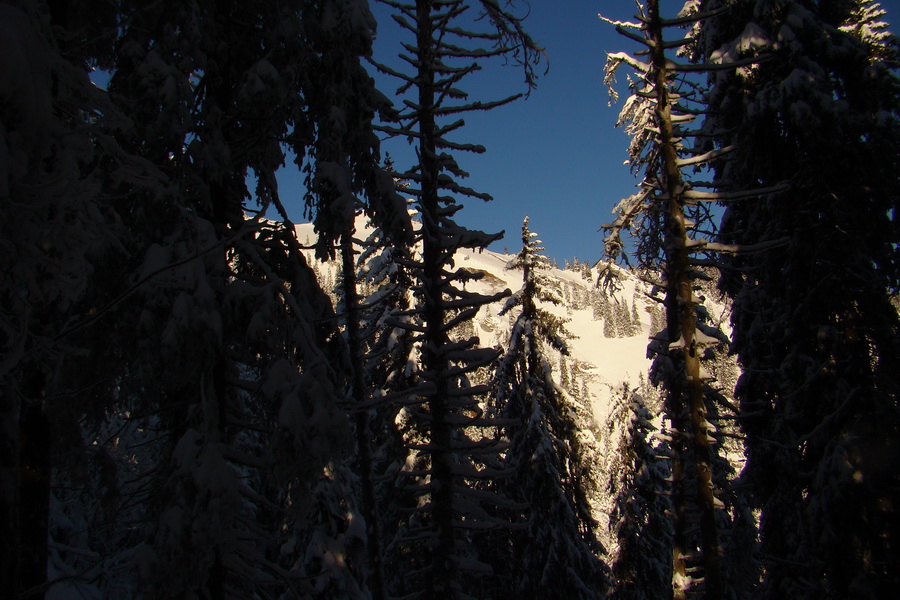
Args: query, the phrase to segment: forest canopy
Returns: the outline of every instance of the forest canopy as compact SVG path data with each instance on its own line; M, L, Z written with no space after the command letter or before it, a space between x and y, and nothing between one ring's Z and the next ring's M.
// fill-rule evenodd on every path
M601 598L808 599L887 598L900 584L900 363L900 225L900 43L888 29L885 10L873 0L739 0L635 1L633 20L596 19L596 27L619 31L625 51L608 54L605 74L630 142L624 149L638 184L597 238L603 254L560 268L546 256L527 216L512 254L485 250L502 235L460 225L464 202L490 201L494 192L469 185L462 157L487 152L466 117L503 110L539 85L547 52L528 30L528 3L520 0L372 0L399 30L390 61L372 53L378 24L368 0L0 1L0 405L0 575L9 598L241 598ZM596 408L604 364L586 364L572 349L649 337L639 382L604 381L604 423ZM487 68L516 69L523 85L483 99L466 92L472 74ZM305 182L301 211L285 201L276 174L294 169ZM404 165L389 159L383 140L400 138L414 149ZM373 72L393 84L376 88Z

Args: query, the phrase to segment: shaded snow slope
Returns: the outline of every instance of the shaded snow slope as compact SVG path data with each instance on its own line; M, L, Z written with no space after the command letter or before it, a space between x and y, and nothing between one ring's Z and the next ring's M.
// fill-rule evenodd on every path
M569 342L570 356L565 359L565 367L570 374L571 388L579 392L586 388L597 423L604 423L609 413L614 391L625 381L633 388L637 386L641 376L645 377L650 366L646 350L651 332L651 310L661 311L656 302L648 298L649 287L626 270L612 267L620 277L621 290L608 294L596 286L596 270L591 271L585 264L568 269L552 268L544 274L557 286L566 303L559 306L544 306L550 311L570 320L567 327L574 336ZM456 255L456 266L483 273L481 280L467 284L469 290L487 294L509 289L514 292L522 286L521 271L507 270L506 266L514 256L490 251L477 252L461 248ZM509 336L510 318L498 316L503 300L483 307L474 320L475 330L483 346L505 345ZM596 316L595 302L605 302L610 306L623 303L629 315L637 314L640 325L626 337L608 337L604 335L604 319ZM325 286L337 281L338 265L325 263L317 267ZM316 239L312 225L304 224L297 227L300 242L308 245ZM554 377L560 382L560 365L554 362ZM357 238L365 238L370 231L360 227ZM552 361L559 361L557 353L548 353Z

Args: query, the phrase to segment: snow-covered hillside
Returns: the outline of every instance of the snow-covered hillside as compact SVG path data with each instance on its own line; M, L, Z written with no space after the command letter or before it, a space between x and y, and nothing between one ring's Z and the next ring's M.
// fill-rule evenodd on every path
M605 424L610 414L615 393L625 382L633 390L646 378L650 363L647 357L647 346L652 333L659 330L664 320L660 303L650 297L651 287L629 271L616 266L610 267L618 278L617 291L608 290L597 286L597 270L584 263L576 263L564 268L552 268L545 275L556 286L565 304L544 307L569 320L567 328L573 335L569 342L570 355L554 364L554 375L557 381L579 396L589 399L598 425ZM457 266L483 273L483 278L468 285L472 291L491 294L507 289L514 292L522 286L521 272L505 268L514 256L490 251L477 252L467 249L457 250ZM509 334L510 319L498 316L503 303L499 302L482 307L474 320L475 330L483 346L505 346ZM338 280L338 263L319 263L316 269L326 289ZM298 225L298 239L307 245L316 238L311 224ZM723 307L714 303L709 308L714 317L721 321ZM363 239L371 232L360 223L358 237ZM315 259L311 250L308 257L312 263Z
M604 423L609 412L613 391L624 381L635 387L641 374L645 376L650 364L646 356L646 350L650 328L650 311L655 303L646 299L646 286L622 270L622 290L608 295L596 287L594 277L588 279L579 271L554 268L546 273L548 279L558 284L565 305L544 307L570 320L567 327L574 337L569 340L570 356L564 359L573 390L586 386L597 423ZM505 287L514 291L521 287L521 272L504 269L513 256L486 251L481 254L462 250L460 264L466 268L488 273L483 279L472 286L475 290L495 292ZM483 344L504 344L509 332L508 322L496 316L500 309L500 305L490 305L482 308L475 321ZM637 309L640 327L627 332L627 338L620 330L608 337L604 335L605 320L617 318L611 310L605 316L595 315L598 311L594 307L597 302L607 302L611 306L622 305L631 317L632 303ZM559 382L563 374L557 371L556 377Z

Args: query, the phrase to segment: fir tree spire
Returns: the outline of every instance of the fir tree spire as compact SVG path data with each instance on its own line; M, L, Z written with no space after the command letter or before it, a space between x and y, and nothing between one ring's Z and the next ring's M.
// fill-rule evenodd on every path
M467 75L481 68L480 61L499 55L523 67L529 91L534 84L534 67L541 51L524 30L521 18L512 13L516 3L499 4L493 0L382 0L393 9L393 18L413 39L404 45L403 57L412 70L407 74L379 64L380 70L401 80L401 91L412 95L393 123L382 126L383 132L406 137L417 145L416 164L401 175L411 183L406 192L415 198L420 220L421 259L414 264L417 294L416 314L422 325L408 326L420 335L421 363L420 380L407 406L414 417L420 439L409 447L425 464L417 488L421 501L406 530L406 556L421 561L423 579L397 581L399 591L440 599L457 598L477 582L461 575L461 565L471 564L467 529L488 526L492 521L475 489L475 483L489 476L474 460L472 455L490 453L495 441L487 436L478 397L487 387L470 385L468 375L496 358L495 350L479 348L478 337L454 342L448 332L475 315L481 306L505 296L509 291L487 296L467 291L463 284L480 276L454 266L454 255L459 248L483 248L500 237L460 227L453 218L462 207L457 197L491 200L491 196L462 185L459 180L467 175L451 152L484 153L483 146L449 140L448 135L464 125L457 115L499 107L521 97L521 93L493 101L467 101L467 95L458 87ZM482 30L467 29L462 16L474 8L478 13L473 23ZM409 548L424 543L428 550L424 555Z
M501 315L519 307L505 354L501 357L492 386L491 405L500 419L511 423L506 430L509 445L504 463L514 472L512 479L496 482L503 495L522 504L521 517L524 527L512 529L511 564L505 567L517 592L527 597L566 598L601 598L606 592L606 568L597 555L603 550L597 539L588 494L591 484L586 463L587 452L580 432L590 429L591 412L585 402L569 394L555 382L545 352L550 349L567 354L565 321L545 308L541 304L559 304L563 301L547 284L543 271L550 268L550 261L539 253L542 249L536 235L529 230L527 216L522 226L522 248L506 269L522 269L523 287L507 300Z

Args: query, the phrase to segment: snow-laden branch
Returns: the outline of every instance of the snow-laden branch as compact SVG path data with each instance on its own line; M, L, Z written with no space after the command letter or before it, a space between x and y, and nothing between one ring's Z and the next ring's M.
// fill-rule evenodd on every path
M622 27L616 26L616 32L625 37L642 45L643 45L652 50L656 47L656 43L644 36L636 34Z
M643 28L643 24L627 21L620 21L607 18L602 13L598 13L597 17L598 16L601 20L614 26L617 28L622 28L637 29L639 30Z
M247 234L257 230L255 223L252 227L240 227L231 237L217 241L209 246L177 261L163 265L151 271L113 299L102 308L83 320L76 322L55 336L53 340L58 341L86 327L99 320L115 307L150 281L163 273L197 260L215 251L223 249Z
M763 54L765 55L755 56L729 62L717 63L684 64L671 61L666 66L671 70L684 73L693 72L705 73L709 72L735 69L740 67L758 64L766 61L772 58L772 55Z
M690 14L669 19L661 19L661 23L662 27L666 27L679 26L691 24L722 14L732 9L733 5L728 4L716 9L715 9L702 13Z
M679 167L682 167L707 163L712 160L735 150L737 146L731 145L726 147L712 150L703 154L684 159L678 159L677 163Z
M683 193L682 198L687 201L694 202L724 202L752 198L782 192L788 190L791 186L787 183L783 183L774 186L729 192L706 192L695 190L688 190Z
M790 242L790 238L786 237L755 244L725 244L698 240L691 244L690 249L691 252L714 252L722 254L739 254L743 255L766 251L774 248L786 246Z
M607 53L607 65L606 69L610 70L610 63L614 63L613 70L623 63L627 64L638 72L645 73L649 71L650 67L650 63L645 63L633 57L629 54L625 52Z

